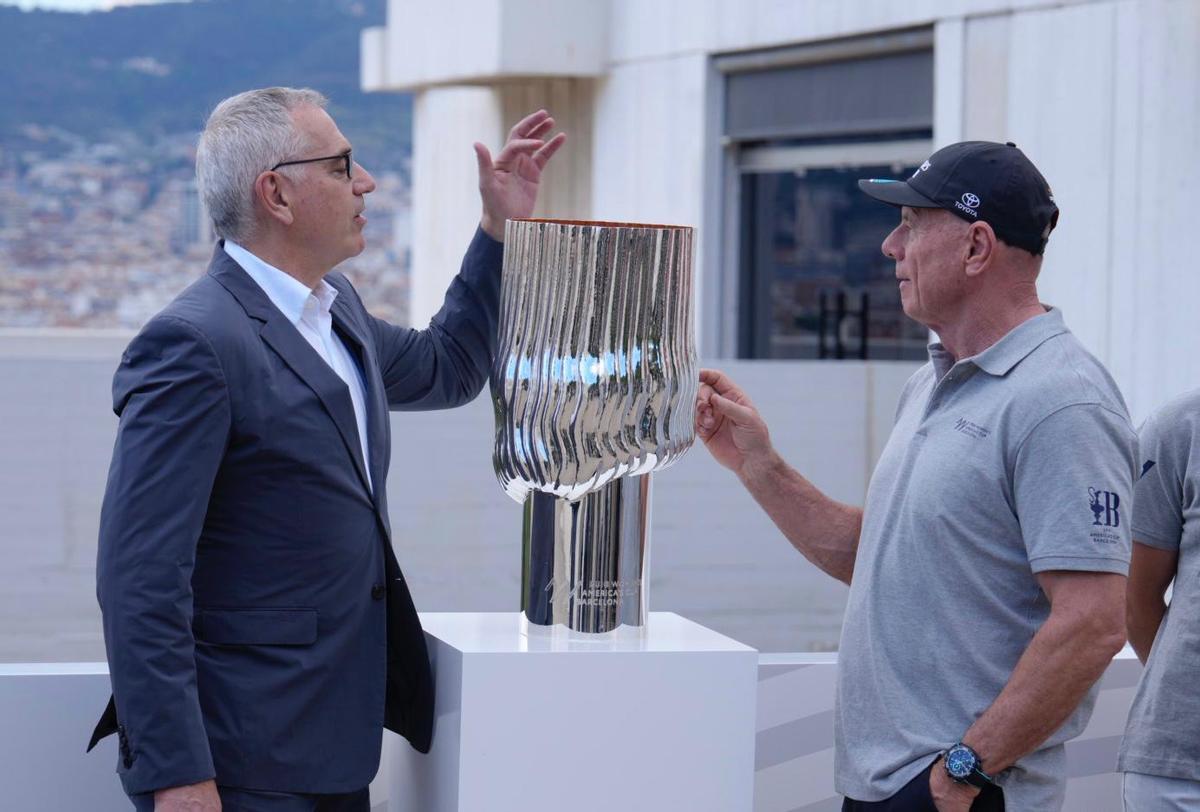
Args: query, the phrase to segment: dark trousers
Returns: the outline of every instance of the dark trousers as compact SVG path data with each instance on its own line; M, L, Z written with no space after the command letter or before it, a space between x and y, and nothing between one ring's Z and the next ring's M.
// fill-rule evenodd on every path
M930 790L930 772L935 764L931 764L890 798L876 802L857 801L849 798L844 799L842 807L843 812L937 812ZM1002 789L996 787L983 790L971 805L971 812L1004 812L1005 808Z
M370 812L369 792L367 788L347 794L329 795L294 794L218 787L223 812ZM154 812L153 792L139 795L131 796L136 812Z

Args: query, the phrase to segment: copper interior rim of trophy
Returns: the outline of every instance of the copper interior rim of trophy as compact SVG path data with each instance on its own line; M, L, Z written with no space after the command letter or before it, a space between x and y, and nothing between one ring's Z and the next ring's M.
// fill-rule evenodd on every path
M662 224L608 221L542 218L513 218L508 222L519 223L537 223L557 225L568 225L589 227L643 229L657 229L683 231L692 231L692 226Z

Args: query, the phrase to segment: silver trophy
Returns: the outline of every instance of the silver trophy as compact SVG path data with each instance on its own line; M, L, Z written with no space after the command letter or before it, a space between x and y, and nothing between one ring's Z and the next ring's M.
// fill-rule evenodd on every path
M524 507L522 587L522 611L530 623L593 633L608 632L622 625L643 626L646 622L649 551L650 473L673 464L693 444L697 367L692 310L692 229L685 227L581 221L509 220L506 229L498 351L490 380L496 419L494 467L506 492Z

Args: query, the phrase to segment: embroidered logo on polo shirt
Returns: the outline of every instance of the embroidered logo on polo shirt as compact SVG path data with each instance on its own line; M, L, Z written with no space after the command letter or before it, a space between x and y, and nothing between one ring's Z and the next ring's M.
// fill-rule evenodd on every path
M1093 516L1092 526L1099 529L1093 530L1090 534L1091 539L1095 542L1103 544L1118 544L1121 540L1121 535L1113 530L1121 525L1119 496L1113 492L1092 488L1088 488L1090 510Z
M1118 495L1112 492L1089 488L1090 508L1094 516L1093 526L1120 527L1120 518L1119 509L1120 501Z
M953 429L976 439L984 439L990 434L990 430L963 418L959 418L956 422Z

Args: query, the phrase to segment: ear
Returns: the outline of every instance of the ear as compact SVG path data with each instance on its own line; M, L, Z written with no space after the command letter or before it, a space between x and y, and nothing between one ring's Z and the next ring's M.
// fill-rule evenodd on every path
M965 247L964 267L968 277L975 277L981 275L989 266L996 253L997 247L997 237L989 224L985 222L977 222L971 224L968 229Z
M294 219L294 212L291 206L290 191L283 176L273 171L265 171L256 178L254 186L254 195L256 202L266 217L285 225L291 225Z

